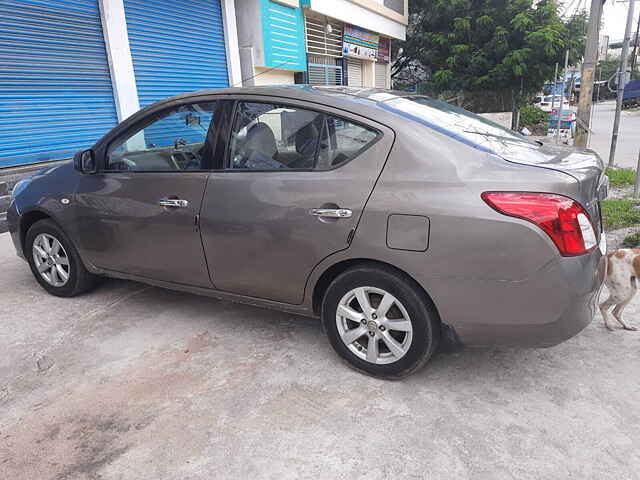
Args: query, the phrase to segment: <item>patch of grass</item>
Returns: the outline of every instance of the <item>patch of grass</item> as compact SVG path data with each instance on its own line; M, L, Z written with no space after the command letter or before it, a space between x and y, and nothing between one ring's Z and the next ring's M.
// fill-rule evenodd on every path
M617 169L607 168L606 173L609 178L609 182L611 187L621 187L627 185L635 185L635 171L630 169Z
M617 228L631 226L640 224L640 209L635 208L636 201L623 199L609 199L602 201L602 214L605 227L610 228Z
M636 248L640 247L640 232L636 232L636 233L626 236L622 242L622 247L627 248Z

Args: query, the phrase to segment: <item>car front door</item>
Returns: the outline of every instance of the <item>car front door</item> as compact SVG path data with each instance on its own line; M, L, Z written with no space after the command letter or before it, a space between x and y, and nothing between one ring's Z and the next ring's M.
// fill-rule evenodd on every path
M298 305L303 299L305 283L312 269L328 255L348 247L367 199L382 169L393 142L393 133L390 129L361 118L326 108L322 111L299 103L282 104L275 100L238 100L230 127L228 153L223 170L212 172L209 178L201 212L202 239L208 264L216 288L228 292Z
M92 263L101 268L168 282L205 287L212 287L204 257L198 224L198 217L213 155L212 139L216 131L216 101L178 104L144 118L100 149L102 158L98 158L99 173L83 176L76 193L78 229L76 235L80 240L81 249Z

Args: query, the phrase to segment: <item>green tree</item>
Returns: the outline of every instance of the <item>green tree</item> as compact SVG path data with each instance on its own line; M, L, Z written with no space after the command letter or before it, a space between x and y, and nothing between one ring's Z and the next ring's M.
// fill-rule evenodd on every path
M609 58L600 60L597 65L596 72L596 80L605 82L598 87L594 86L594 97L601 100L606 99L612 99L616 97L615 92L610 91L607 85L611 79L610 85L615 89L616 83L616 79L614 76L620 66L620 58L616 57L611 57Z
M553 77L555 62L562 62L567 46L580 47L569 40L569 28L561 21L556 3L549 0L541 0L534 5L534 0L412 0L407 40L401 45L402 51L391 73L403 83L418 82L420 91L441 96L445 93L456 92L461 100L457 102L476 111L514 108L522 104L540 89L544 83ZM413 78L405 72L412 69L416 74ZM577 20L572 24L573 28L581 28Z
M564 49L568 48L570 52L569 60L571 65L575 65L581 60L584 55L587 28L588 24L588 13L586 10L582 10L575 13L568 18L565 23L566 31L565 37L568 42Z

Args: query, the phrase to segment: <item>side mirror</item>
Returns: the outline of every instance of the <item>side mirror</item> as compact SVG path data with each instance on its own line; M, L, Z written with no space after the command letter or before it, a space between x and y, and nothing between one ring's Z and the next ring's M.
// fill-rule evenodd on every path
M89 149L77 153L74 158L74 165L75 169L83 173L87 174L91 174L96 173L97 167L93 150Z

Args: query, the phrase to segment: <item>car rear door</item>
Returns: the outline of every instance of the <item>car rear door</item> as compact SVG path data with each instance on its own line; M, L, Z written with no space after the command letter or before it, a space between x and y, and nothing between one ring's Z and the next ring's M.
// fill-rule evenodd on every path
M386 161L394 136L390 129L372 121L341 111L298 102L267 98L259 100L238 99L232 121L227 124L229 129L227 155L224 168L209 175L201 212L202 238L208 265L216 288L228 292L293 304L302 303L306 279L316 264L333 253L348 248L367 200Z
M216 102L208 101L196 102L185 100L138 122L104 147L98 162L101 167L97 174L83 176L77 191L77 236L80 240L80 247L91 262L101 268L162 281L211 288L211 283L204 257L198 225L198 217L213 155L212 140L216 132Z

